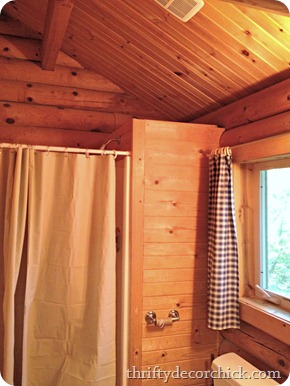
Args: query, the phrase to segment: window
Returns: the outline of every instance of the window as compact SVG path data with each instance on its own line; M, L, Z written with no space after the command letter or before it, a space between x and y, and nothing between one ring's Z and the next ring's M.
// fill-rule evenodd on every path
M262 170L260 172L260 284L262 288L271 292L271 294L281 296L290 299L290 166L283 168L277 168Z
M242 225L238 226L238 238L241 237L240 246L242 253L243 266L241 270L243 274L242 282L243 286L242 296L255 296L280 305L284 308L290 309L290 158L246 163L240 166L242 170L238 188L242 190L239 206L245 208L245 212Z

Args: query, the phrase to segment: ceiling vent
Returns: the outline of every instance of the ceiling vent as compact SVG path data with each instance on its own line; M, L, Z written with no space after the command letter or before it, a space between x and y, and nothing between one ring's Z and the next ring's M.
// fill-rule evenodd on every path
M200 10L204 4L203 0L155 0L156 2L176 17L184 22L186 22Z

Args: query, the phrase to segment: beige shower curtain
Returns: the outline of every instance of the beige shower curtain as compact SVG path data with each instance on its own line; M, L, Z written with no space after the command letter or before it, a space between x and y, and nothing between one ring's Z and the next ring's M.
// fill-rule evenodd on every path
M27 216L20 216L23 222L27 222L27 268L24 312L22 386L115 386L115 305L116 301L115 280L115 163L113 155L92 156L85 154L43 152L30 149L25 151L29 156ZM7 350L8 357L4 351L4 379L9 383L13 377L13 331L7 339ZM13 289L5 270L5 290L4 299L13 299ZM17 279L17 268L9 256L8 259L13 284ZM7 327L13 317L10 310L9 318L4 314L4 322ZM11 227L9 231L18 232L18 226ZM10 239L18 239L16 235Z

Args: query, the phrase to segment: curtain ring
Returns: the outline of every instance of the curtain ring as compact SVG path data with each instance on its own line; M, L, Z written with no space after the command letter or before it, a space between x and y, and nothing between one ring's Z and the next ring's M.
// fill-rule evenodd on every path
M85 153L87 159L91 158L90 157L89 153L89 149L87 149Z
M46 153L47 157L48 156L50 152L50 147L48 145Z
M116 150L113 150L113 155L115 160L117 157L117 155Z
M66 146L65 150L64 154L65 152L65 157L68 157L68 148Z

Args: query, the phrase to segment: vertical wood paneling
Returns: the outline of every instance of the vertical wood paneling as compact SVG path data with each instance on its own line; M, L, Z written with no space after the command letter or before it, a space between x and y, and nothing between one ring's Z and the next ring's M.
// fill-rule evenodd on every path
M142 184L139 183L139 198L135 197L135 205L140 206L140 201L144 199L143 212L143 223L138 222L144 233L134 228L138 225L133 223L135 236L142 245L142 288L138 284L134 287L133 304L139 296L138 291L142 289L143 314L136 317L141 322L142 352L137 361L145 371L158 365L161 370L174 371L178 365L181 371L209 370L212 354L217 355L217 333L208 329L206 323L207 259L207 207L208 185L208 153L218 146L219 138L223 130L214 126L152 121L135 121L133 129L133 153L134 151L134 140L140 143L135 159L138 165L145 156ZM154 326L147 326L144 319L146 312L153 309L159 318L167 317L170 310L177 309L180 314L180 321L161 329ZM204 385L210 384L208 379L183 379L174 379L174 384L185 386L189 384ZM164 385L164 379L135 379L133 385ZM140 280L140 264L133 273L133 281ZM142 142L144 147L144 154L140 151ZM139 169L139 179L143 172Z

